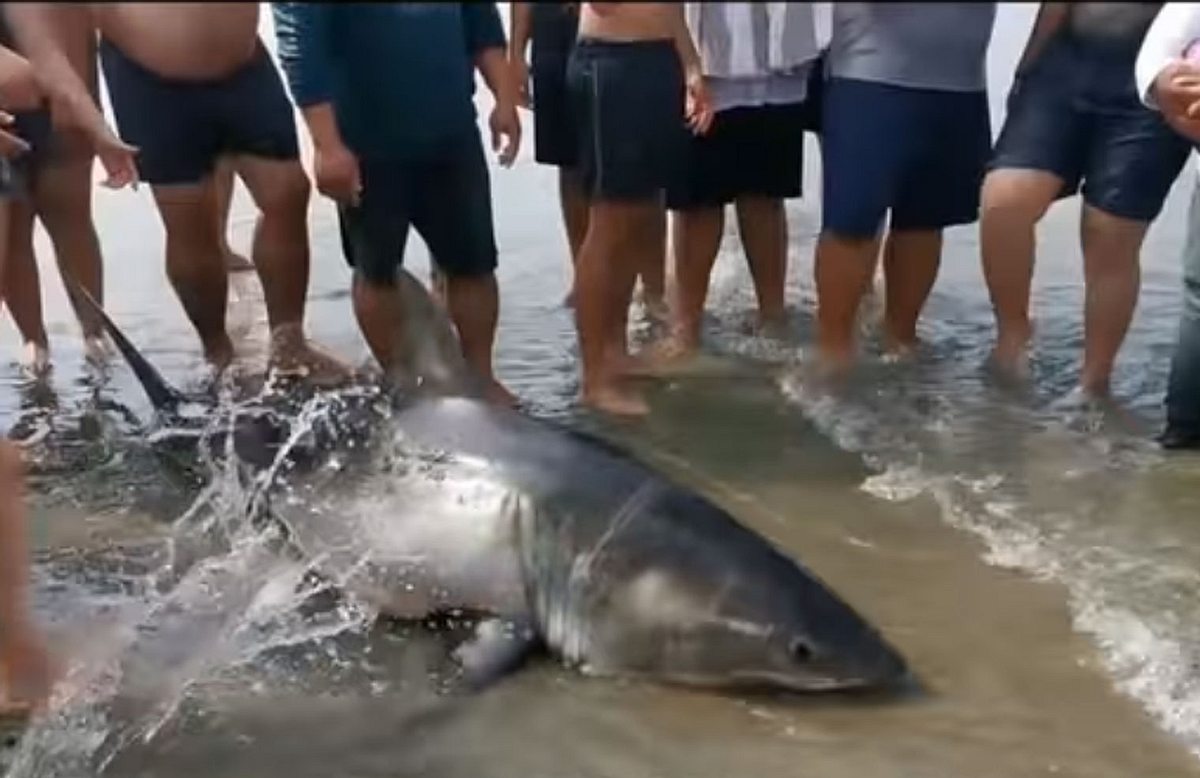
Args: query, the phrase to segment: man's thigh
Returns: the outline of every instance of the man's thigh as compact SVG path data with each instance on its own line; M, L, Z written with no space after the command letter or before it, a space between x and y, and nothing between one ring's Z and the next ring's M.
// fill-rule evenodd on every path
M432 258L440 270L450 277L488 275L496 270L497 260L489 175L479 135L474 131L433 164L424 166L416 184L421 190L412 197L412 224L427 244Z

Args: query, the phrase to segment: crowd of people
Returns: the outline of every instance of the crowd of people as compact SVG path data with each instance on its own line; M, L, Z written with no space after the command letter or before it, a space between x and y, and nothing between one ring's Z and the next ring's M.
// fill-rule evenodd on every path
M311 185L300 160L294 106L313 140L315 188L337 205L343 254L353 270L352 307L371 354L385 371L399 370L404 317L395 279L412 228L430 248L439 296L456 328L462 351L492 402L517 401L494 375L492 356L500 304L489 170L473 97L477 72L494 98L486 124L501 166L511 165L522 142L521 107L532 109L535 159L559 169L559 197L575 279L566 301L576 309L584 404L603 412L639 416L648 410L632 378L670 368L697 353L708 284L731 203L757 295L759 328L766 334L783 328L788 242L785 201L801 195L805 131L820 139L822 223L815 253L817 355L826 378L846 377L855 360L858 311L883 261L885 349L901 359L918 345L918 320L939 272L944 228L978 222L982 264L998 327L991 365L1004 375L1022 377L1034 330L1029 310L1036 224L1055 200L1081 192L1085 338L1080 390L1102 398L1138 299L1140 245L1200 133L1200 9L1185 3L1043 3L1016 71L1004 125L993 144L984 66L996 15L995 3L835 3L829 45L818 46L812 3L538 3L512 3L509 37L494 3L272 3L283 79L260 39L258 3L7 3L0 27L0 289L25 343L25 365L36 373L50 365L31 237L35 217L43 221L73 302L75 283L103 301L102 260L90 209L93 159L100 159L109 188L148 183L164 227L166 274L215 370L228 368L237 352L225 329L228 272L254 267L265 291L273 368L338 382L351 368L309 341L303 327L310 258L307 217ZM38 698L48 671L21 611L18 457L0 448L0 662L14 691ZM1196 195L1186 253L1184 316L1168 389L1165 447L1200 448L1200 200ZM245 184L259 210L249 262L229 250L226 225L234 176ZM639 280L644 301L669 317L669 335L640 353L630 354L626 320ZM89 360L107 358L102 329L85 306L75 305ZM98 102L98 70L106 81L116 128L111 127ZM670 221L674 274L664 282Z

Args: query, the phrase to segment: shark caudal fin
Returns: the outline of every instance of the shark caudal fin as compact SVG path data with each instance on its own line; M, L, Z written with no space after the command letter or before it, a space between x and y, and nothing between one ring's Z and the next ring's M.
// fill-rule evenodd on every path
M163 413L174 412L184 400L183 395L168 384L161 375L129 340L86 289L65 271L63 275L74 292L100 320L104 329L130 366L156 410Z

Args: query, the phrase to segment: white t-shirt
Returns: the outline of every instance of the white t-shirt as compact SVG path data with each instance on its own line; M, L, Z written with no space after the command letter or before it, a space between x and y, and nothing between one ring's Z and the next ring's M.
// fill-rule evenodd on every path
M1200 3L1169 2L1164 5L1146 33L1135 66L1135 78L1139 94L1143 102L1150 108L1159 109L1150 88L1158 76L1168 64L1183 57L1184 50L1194 41L1200 40Z

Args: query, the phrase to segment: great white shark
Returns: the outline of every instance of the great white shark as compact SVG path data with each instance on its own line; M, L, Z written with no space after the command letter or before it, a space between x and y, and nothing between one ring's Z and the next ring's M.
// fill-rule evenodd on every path
M762 688L803 692L902 686L913 682L904 659L873 626L802 565L714 503L602 440L481 401L475 394L448 318L417 279L400 269L397 288L405 309L403 349L409 370L402 391L363 389L320 394L303 419L254 412L237 419L232 429L237 457L257 475L257 508L283 527L296 550L319 561L322 573L388 615L409 618L462 610L485 614L473 636L456 650L465 683L476 687L503 675L540 647L585 672L712 688ZM87 293L78 287L81 299L94 308L155 406L169 416L183 395L171 388Z

